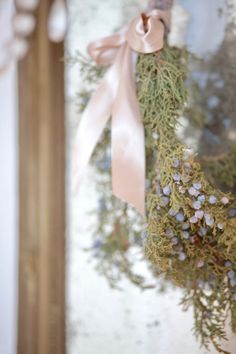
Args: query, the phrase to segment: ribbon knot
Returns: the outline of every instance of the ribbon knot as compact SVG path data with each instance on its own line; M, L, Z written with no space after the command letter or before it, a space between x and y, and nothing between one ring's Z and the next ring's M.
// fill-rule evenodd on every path
M119 198L133 205L141 214L145 214L145 152L144 129L141 119L136 93L135 80L135 65L137 58L137 53L153 53L162 49L164 44L165 26L169 28L170 18L169 11L153 10L147 14L142 14L133 20L128 27L123 28L121 32L91 43L88 47L88 52L92 59L99 65L111 65L98 88L89 102L81 118L76 137L75 148L76 170L78 182L80 182L95 147L110 117L112 121L111 130L112 174L112 184L113 194Z

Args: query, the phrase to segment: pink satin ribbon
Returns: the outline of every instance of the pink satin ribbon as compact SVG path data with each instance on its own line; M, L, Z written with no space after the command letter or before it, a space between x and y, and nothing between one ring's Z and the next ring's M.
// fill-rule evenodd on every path
M133 205L141 214L145 214L145 152L144 129L141 118L138 101L136 96L135 77L134 78L137 53L151 53L156 52L163 48L165 27L169 27L170 19L170 11L153 10L146 14L146 23L144 24L143 17L139 16L133 20L129 26L120 33L95 41L88 46L88 52L98 65L111 65L98 88L92 97L83 114L77 131L75 151L76 155L76 170L78 182L80 182L95 147L110 117L112 118L111 134L112 144L112 184L113 194L119 198Z

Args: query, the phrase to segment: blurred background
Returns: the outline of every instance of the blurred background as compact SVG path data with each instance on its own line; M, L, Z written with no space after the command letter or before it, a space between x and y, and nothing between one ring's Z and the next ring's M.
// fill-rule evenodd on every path
M129 257L136 262L138 273L147 278L149 284L155 284L155 289L143 289L122 276L117 287L112 287L101 265L101 254L94 251L94 238L99 222L99 193L97 189L96 168L89 168L79 192L73 191L74 177L72 166L74 140L79 120L80 93L87 87L81 74L87 43L114 32L148 5L145 0L96 1L64 0L18 0L0 0L0 197L0 218L1 222L0 243L0 354L103 354L190 354L206 354L192 334L193 316L191 311L183 312L179 304L182 293L150 274L144 260L132 253ZM185 46L198 58L198 62L192 61L194 77L209 103L200 102L208 118L207 124L198 126L188 138L192 145L201 145L210 155L217 145L221 149L227 144L225 138L216 126L221 97L216 94L220 81L209 88L204 82L209 82L212 73L221 73L226 64L234 71L236 35L236 0L175 0L172 17L172 28L169 38L170 44L181 47ZM234 112L224 117L225 129L231 132L227 139L235 139L236 117ZM236 339L229 333L230 340L225 347L236 353ZM236 84L233 78L227 87L232 97ZM222 50L228 60L222 59ZM233 103L229 100L229 113Z

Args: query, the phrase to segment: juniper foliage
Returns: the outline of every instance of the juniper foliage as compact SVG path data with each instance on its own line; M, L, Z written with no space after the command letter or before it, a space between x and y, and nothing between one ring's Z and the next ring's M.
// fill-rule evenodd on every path
M137 66L138 80L138 95L144 123L146 130L150 130L160 137L153 147L157 149L156 168L151 190L147 196L148 218L148 236L145 243L145 250L147 257L156 267L158 272L165 274L168 279L185 290L185 295L182 302L185 307L194 306L195 325L194 332L207 349L211 342L219 352L226 353L221 346L221 340L226 340L225 325L229 310L232 312L232 327L235 331L236 257L235 249L236 243L236 224L234 204L234 200L231 195L227 195L214 187L206 178L199 164L188 148L177 137L176 130L181 114L184 110L187 99L187 88L185 82L187 71L187 63L184 53L176 49L166 47L159 54L141 55Z

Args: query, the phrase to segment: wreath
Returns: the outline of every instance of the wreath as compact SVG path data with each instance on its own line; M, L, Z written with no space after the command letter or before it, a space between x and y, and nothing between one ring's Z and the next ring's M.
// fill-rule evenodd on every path
M182 302L185 309L193 305L195 321L194 331L203 346L208 349L211 342L220 353L228 353L222 349L221 341L226 339L225 324L230 311L232 328L236 333L236 201L233 194L224 192L215 186L215 181L224 180L226 185L225 171L234 159L235 146L232 146L229 154L214 161L200 160L191 147L186 145L178 134L182 115L190 112L189 99L197 93L190 88L188 80L189 70L188 62L191 55L187 50L169 47L163 31L164 45L152 52L138 54L135 78L139 107L145 134L146 176L146 219L131 206L112 196L110 171L111 161L110 139L112 127L108 123L93 155L93 165L97 172L96 177L99 183L99 223L91 249L98 260L100 271L106 275L113 287L124 274L133 282L144 289L155 286L133 270L134 259L132 249L139 249L139 260L142 259L142 247L149 262L153 278L161 275L176 286L181 287L184 291ZM76 60L80 62L83 73L89 83L89 89L80 93L79 97L82 111L86 106L95 83L100 80L109 69L92 64L79 54ZM144 34L149 31L151 14L141 14ZM159 28L167 28L166 18L159 16ZM231 187L234 181L229 166L229 177ZM194 116L199 118L194 109Z

